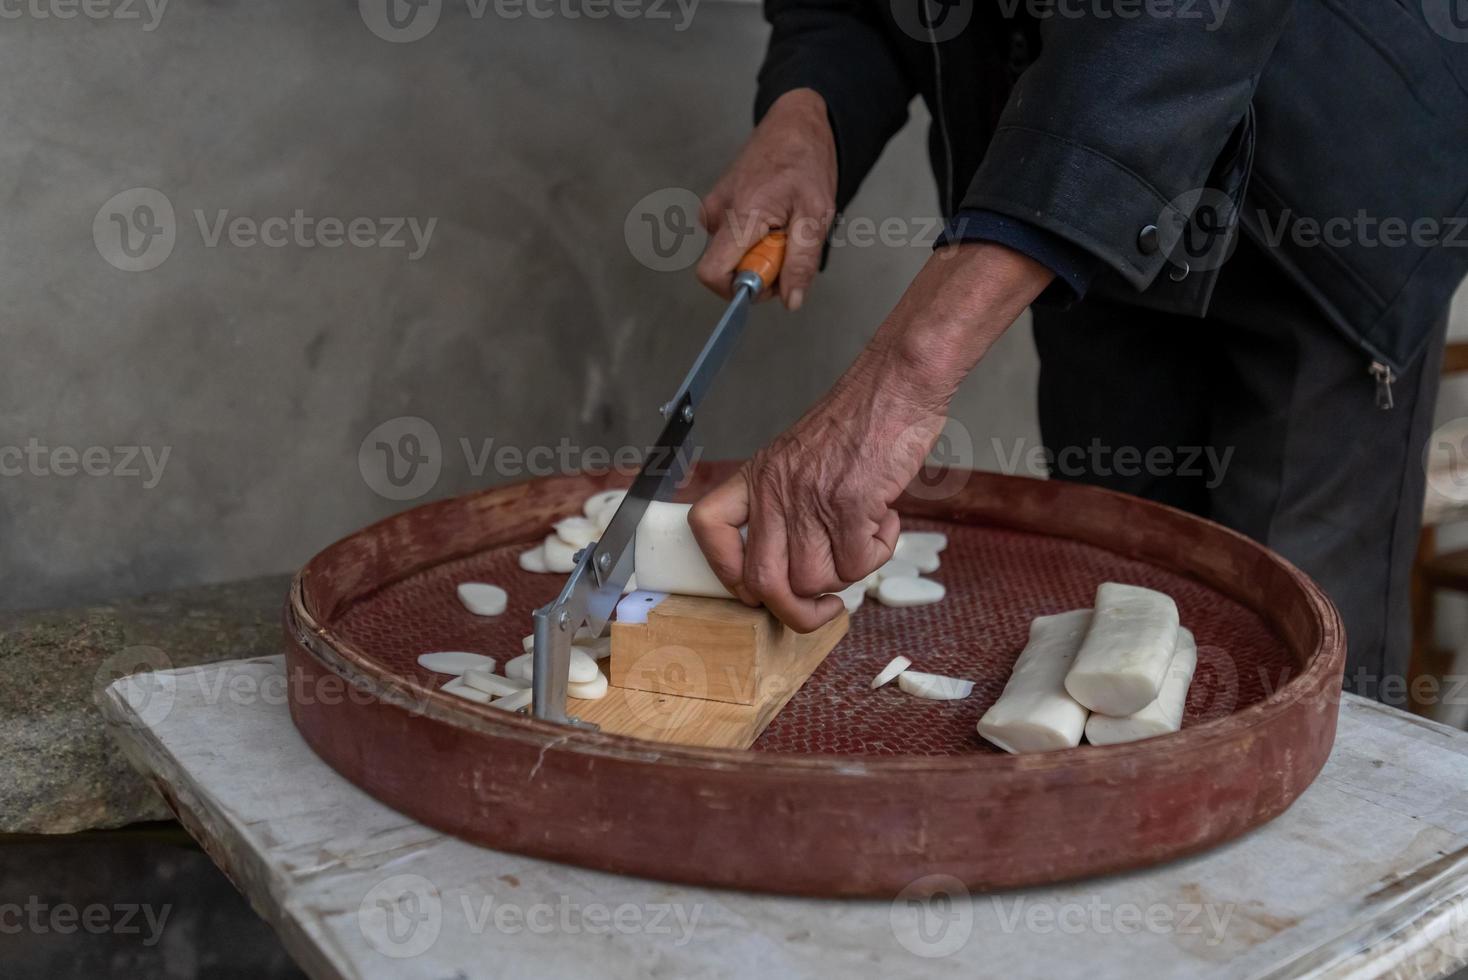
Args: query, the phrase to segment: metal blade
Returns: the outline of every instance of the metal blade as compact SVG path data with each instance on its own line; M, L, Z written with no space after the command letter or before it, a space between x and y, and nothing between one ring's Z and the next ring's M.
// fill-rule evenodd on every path
M672 400L660 409L668 419L657 441L600 539L586 547L557 599L534 613L533 714L549 721L579 723L564 712L571 643L577 629L585 623L598 635L604 630L633 571L635 532L651 501L668 499L687 473L688 460L683 450L694 423L696 410L745 327L751 303L762 287L759 278L745 272L736 281L735 294Z

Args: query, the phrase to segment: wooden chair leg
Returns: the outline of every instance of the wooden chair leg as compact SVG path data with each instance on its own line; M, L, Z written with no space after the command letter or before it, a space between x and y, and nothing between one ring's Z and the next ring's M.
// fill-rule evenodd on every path
M1438 667L1434 653L1435 591L1427 581L1423 572L1424 562L1435 553L1435 528L1424 525L1419 536L1419 546L1413 566L1410 587L1410 599L1412 622L1412 641L1406 681L1410 708L1417 714L1426 715L1430 713L1433 704L1419 700L1419 693L1433 693L1430 688L1427 692L1419 692L1418 677L1434 675ZM1437 694L1441 694L1439 682Z

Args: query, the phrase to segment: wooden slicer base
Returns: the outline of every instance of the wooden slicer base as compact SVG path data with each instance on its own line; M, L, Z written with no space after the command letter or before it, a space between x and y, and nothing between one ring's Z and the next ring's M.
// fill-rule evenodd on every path
M670 595L650 610L645 624L613 623L610 686L607 696L597 701L568 700L568 711L583 720L596 723L604 732L667 743L704 747L747 749L848 631L849 620L846 613L811 634L799 634L782 625L768 610L750 608L732 600Z

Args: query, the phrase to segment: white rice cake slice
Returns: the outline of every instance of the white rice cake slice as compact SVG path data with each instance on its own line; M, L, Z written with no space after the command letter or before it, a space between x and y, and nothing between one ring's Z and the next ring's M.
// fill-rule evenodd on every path
M461 676L452 679L439 688L441 692L449 694L474 702L482 704L489 704L492 699L491 695L466 684Z
M897 675L898 686L903 692L921 698L935 700L956 700L968 697L972 692L974 682L966 679L909 670L904 670Z
M492 658L476 653L457 651L439 651L422 654L417 658L418 665L428 670L444 674L461 675L469 669L482 669L491 671L495 669L496 661Z
M907 607L935 603L942 600L946 594L946 587L936 581L920 577L889 577L882 579L877 591L877 598L884 605L891 607Z
M498 616L506 610L508 597L504 589L495 585L476 582L463 582L456 587L457 595L464 606L475 615L486 616Z
M1125 717L1143 709L1157 697L1176 648L1180 619L1173 599L1163 593L1138 586L1109 582L1098 587L1091 625L1064 684L1071 696L1093 712Z
M529 686L529 682L497 675L488 670L470 669L460 676L463 684L494 697L507 697Z
M1064 681L1076 658L1091 622L1092 610L1084 609L1035 618L1030 625L1028 643L1017 660L1000 698L983 714L977 725L978 735L1011 754L1050 751L1078 746L1090 712L1067 692Z
M939 551L911 538L904 534L899 536L899 540L894 551L893 559L913 564L921 574L928 574L938 570L941 563Z
M533 548L520 553L518 560L520 568L526 571L536 573L547 573L549 570L546 563L545 551L543 545L538 545Z
M1115 717L1092 713L1085 727L1086 738L1092 745L1106 745L1135 741L1180 731L1189 686L1195 674L1197 662L1197 647L1192 632L1180 627L1176 652L1157 698L1138 712L1126 717Z

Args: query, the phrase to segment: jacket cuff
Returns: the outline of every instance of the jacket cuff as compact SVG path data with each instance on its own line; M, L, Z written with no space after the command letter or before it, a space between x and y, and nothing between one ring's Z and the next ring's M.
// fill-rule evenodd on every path
M1065 239L1030 222L1017 219L992 211L979 209L962 209L950 220L934 246L940 247L957 242L987 241L1003 245L1025 255L1050 269L1058 278L1041 294L1045 299L1069 303L1083 298L1092 281L1104 265L1100 259Z
M1145 290L1168 263L1160 242L1168 240L1166 231L1159 233L1159 223L1171 230L1180 229L1187 220L1157 189L1129 168L1094 149L1029 127L1007 126L998 130L961 205L962 211L979 210L996 212L1027 223L1063 239L1112 268L1137 290Z

